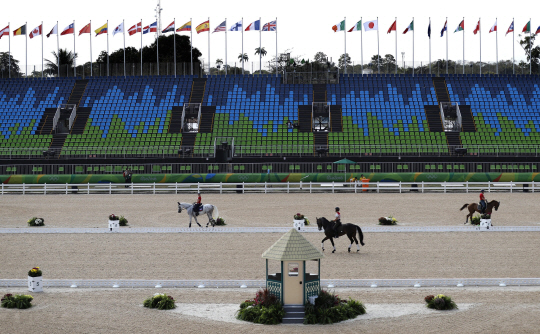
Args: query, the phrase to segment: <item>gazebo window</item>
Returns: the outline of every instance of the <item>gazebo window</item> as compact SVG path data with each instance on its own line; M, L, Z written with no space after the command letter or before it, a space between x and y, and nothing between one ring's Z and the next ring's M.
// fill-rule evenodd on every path
M288 272L289 276L298 276L299 272L299 264L297 263L289 263L288 266Z
M306 281L318 280L319 278L319 261L317 260L314 260L310 261L306 261L305 264L306 268L305 273Z

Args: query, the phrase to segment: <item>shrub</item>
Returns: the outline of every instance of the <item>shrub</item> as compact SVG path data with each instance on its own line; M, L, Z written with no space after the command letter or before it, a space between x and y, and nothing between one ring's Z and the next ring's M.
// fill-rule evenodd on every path
M379 225L396 225L398 221L397 220L397 219L391 216L389 217L380 217L379 220Z
M118 220L119 220L119 226L128 226L128 221L124 216L120 216Z
M334 294L321 289L318 298L315 299L315 305L309 304L305 305L305 313L304 324L329 324L355 318L355 317L366 313L366 309L362 303L353 299L345 300Z
M31 303L33 299L34 298L30 295L19 295L5 294L1 300L1 306L5 308L11 308L26 309L32 307Z
M42 218L33 217L27 221L29 227L30 226L44 226L44 219Z
M215 222L215 225L222 226L227 225L225 221L222 217L218 217Z
M109 220L113 221L118 220L119 220L119 217L114 214L110 214L112 215L109 215Z
M168 295L156 293L155 295L147 299L143 302L143 306L145 307L152 308L156 308L160 310L167 310L176 308L175 304L174 299L173 297Z
M481 217L481 219L491 219L491 215L489 214L482 214Z
M33 277L38 277L42 276L42 272L40 268L38 267L34 267L28 272L28 276Z
M237 319L262 324L276 324L281 323L285 313L282 305L278 298L267 289L258 290L254 299L244 301L240 305L240 309L237 313Z
M425 297L424 299L427 304L427 307L430 308L438 310L449 310L456 309L458 308L454 301L448 296L442 295L444 294L440 294L436 296L430 295Z
M303 216L305 215L298 213L296 214L295 214L293 218L295 219L293 220L304 220L304 224L307 226L310 225L310 222L307 217Z
M471 225L479 225L480 223L480 218L479 216L475 216L471 218Z

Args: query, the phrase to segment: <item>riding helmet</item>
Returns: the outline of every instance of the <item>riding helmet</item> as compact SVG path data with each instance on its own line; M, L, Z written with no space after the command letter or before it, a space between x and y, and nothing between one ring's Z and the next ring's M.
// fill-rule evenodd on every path
M340 209L341 208L337 207L336 206L335 211L340 211Z
M481 191L483 194L484 190L484 189L482 189Z

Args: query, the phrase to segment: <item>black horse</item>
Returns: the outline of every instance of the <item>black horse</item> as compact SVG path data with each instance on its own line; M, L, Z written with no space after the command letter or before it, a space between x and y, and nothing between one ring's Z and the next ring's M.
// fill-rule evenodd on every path
M356 237L356 231L358 231L359 236L361 245L364 246L362 229L358 226L353 224L348 223L346 224L342 224L339 229L338 235L341 236L346 234L349 239L351 243L348 248L348 252L350 252L353 241L353 239L357 246L357 253L360 250L359 243ZM322 241L322 249L324 252L324 241L330 238L333 248L332 254L336 251L333 239L335 235L334 229L334 222L329 222L326 218L322 217L316 219L319 230L325 229L324 230L326 237Z

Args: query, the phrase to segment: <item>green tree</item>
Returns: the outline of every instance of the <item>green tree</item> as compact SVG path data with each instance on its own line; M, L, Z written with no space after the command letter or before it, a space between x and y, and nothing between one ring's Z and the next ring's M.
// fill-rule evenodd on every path
M315 63L326 64L328 56L323 52L317 52L314 57L314 61Z
M17 77L21 75L20 70L19 64L19 60L14 59L12 55L11 57L8 52L0 52L0 70L2 73L3 77L9 77L9 72L11 72L11 77Z
M525 35L523 37L519 42L521 46L525 52L528 62L531 62L532 72L534 74L539 74L540 52L540 46L534 46L536 35L529 36ZM522 34L517 35L521 38Z
M266 56L267 52L264 47L260 48L255 48L255 55L256 55L260 54L262 57Z
M246 54L248 53L241 54L243 53L239 54L238 58L240 62L247 62L249 59L248 55Z
M340 70L344 71L346 65L348 67L352 64L351 59L348 53L341 55L338 60L338 66L340 69Z

